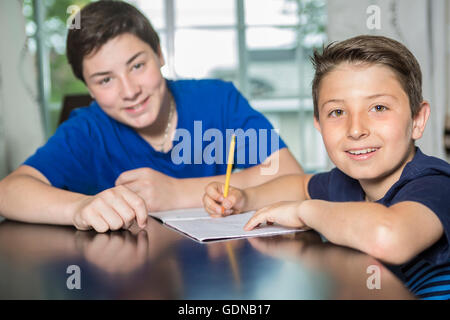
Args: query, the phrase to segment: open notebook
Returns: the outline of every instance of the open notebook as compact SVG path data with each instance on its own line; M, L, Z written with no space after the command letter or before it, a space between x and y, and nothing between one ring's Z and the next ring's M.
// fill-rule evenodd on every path
M168 226L200 242L238 238L275 235L303 231L300 229L288 228L275 225L263 225L251 231L245 231L243 228L255 211L218 218L213 218L202 208L196 208L194 209L186 209L170 211L156 212L150 213L150 216L158 219Z

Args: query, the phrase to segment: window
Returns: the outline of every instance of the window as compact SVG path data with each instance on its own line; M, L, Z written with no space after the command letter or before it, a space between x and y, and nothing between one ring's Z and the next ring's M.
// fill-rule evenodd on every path
M308 172L327 168L327 156L320 136L313 127L311 88L313 72L309 57L315 47L320 47L324 43L326 20L325 0L129 0L131 4L135 5L147 16L160 36L162 49L166 62L162 70L165 77L176 79L187 78L218 78L233 82L250 102L252 106L266 115L275 127L280 129L280 133L292 152ZM83 84L74 78L66 61L64 50L66 30L65 24L68 17L67 8L73 4L82 5L90 1L58 0L38 1L33 7L32 0L24 0L24 13L29 17L35 17L32 13L37 4L45 7L44 32L48 68L51 64L49 79L39 79L50 83L47 105L48 112L53 116L48 125L51 134L54 129L63 94L86 92ZM36 21L31 18L27 28L31 37L36 27Z
M47 136L51 135L56 128L64 95L71 94L87 93L87 90L82 82L78 80L73 76L71 68L67 61L65 53L65 41L67 33L67 21L70 16L70 6L76 5L81 7L91 1L87 0L79 0L75 1L69 0L23 0L23 13L26 18L26 32L28 39L27 47L30 52L36 56L38 69L40 69L38 86L41 104L43 104L45 129Z
M280 133L294 155L302 164L307 171L324 170L328 165L326 153L320 136L313 126L313 117L311 91L313 71L309 58L314 48L322 46L325 40L326 15L325 0L168 0L150 8L148 2L144 0L132 1L149 17L161 36L163 44L163 50L169 67L163 71L168 78L217 78L232 81L249 100L252 106L265 114L276 128L280 128ZM157 13L155 7L162 8Z

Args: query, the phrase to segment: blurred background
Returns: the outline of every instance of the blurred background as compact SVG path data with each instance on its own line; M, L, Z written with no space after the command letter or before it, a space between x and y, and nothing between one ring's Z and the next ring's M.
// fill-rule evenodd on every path
M342 40L358 34L375 34L389 36L402 42L416 55L422 68L424 83L424 98L431 102L432 112L425 135L418 143L424 152L448 160L450 149L450 102L450 0L135 0L129 0L147 16L159 34L166 63L162 70L164 76L171 79L194 78L218 78L233 82L254 108L264 113L280 133L294 155L308 172L322 171L331 167L320 137L313 126L311 87L313 72L309 57L315 48L320 48L331 41ZM85 86L73 76L65 55L65 38L76 10L83 7L90 0L0 0L0 20L2 24L0 31L0 179L16 168L54 133L59 121L64 99L68 95L88 93Z

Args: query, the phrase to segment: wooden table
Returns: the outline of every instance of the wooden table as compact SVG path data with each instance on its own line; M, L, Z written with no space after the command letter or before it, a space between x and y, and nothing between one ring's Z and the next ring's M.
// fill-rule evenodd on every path
M134 226L129 230L98 234L92 231L78 231L72 227L27 224L5 220L0 223L0 299L290 299L409 299L414 298L387 268L374 258L360 252L325 242L315 231L302 232L285 236L242 239L222 242L198 243L150 218L146 229L140 230Z

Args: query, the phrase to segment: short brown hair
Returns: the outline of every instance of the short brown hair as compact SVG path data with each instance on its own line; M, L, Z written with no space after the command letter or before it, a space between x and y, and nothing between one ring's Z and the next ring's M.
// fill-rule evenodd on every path
M392 39L381 36L362 35L339 42L334 42L323 48L322 54L315 50L311 60L315 69L315 74L312 85L312 91L314 107L314 117L319 120L318 97L320 83L324 76L331 72L335 67L344 62L356 64L362 63L383 65L388 67L395 72L402 87L409 99L412 116L416 115L423 100L422 93L422 75L420 66L413 54L401 43Z
M149 21L138 9L127 3L119 1L98 1L86 5L79 13L80 28L69 29L66 46L66 54L75 76L80 80L85 81L82 73L83 67L82 65L84 57L99 50L106 42L122 34L127 33L133 34L143 41L150 45L153 50L158 53L160 42L159 37Z

